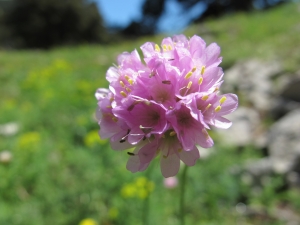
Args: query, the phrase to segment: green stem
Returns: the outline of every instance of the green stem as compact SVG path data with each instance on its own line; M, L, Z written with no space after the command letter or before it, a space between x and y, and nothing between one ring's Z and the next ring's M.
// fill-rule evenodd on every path
M184 165L184 167L181 178L180 185L180 203L179 207L180 217L180 223L181 225L185 225L185 192L186 182L187 170L188 166Z
M150 208L150 197L151 193L150 190L147 196L143 201L142 212L142 219L143 225L148 225L149 219L148 220ZM153 165L150 165L145 175L149 182L151 179L151 177Z
M143 204L143 208L142 217L143 225L148 225L148 221L149 209L149 196L148 196L144 199Z

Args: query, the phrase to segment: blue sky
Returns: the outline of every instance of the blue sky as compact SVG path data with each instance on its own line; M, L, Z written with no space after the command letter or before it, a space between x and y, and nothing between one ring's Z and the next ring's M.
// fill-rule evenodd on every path
M107 26L115 26L113 25L121 26L125 26L129 24L133 19L137 20L141 18L141 11L144 0L92 0L96 2ZM196 5L194 8L184 13L177 4L175 0L167 0L166 12L159 22L159 31L171 33L182 31L187 24L189 20L193 18L198 14L204 10L204 6L200 4Z

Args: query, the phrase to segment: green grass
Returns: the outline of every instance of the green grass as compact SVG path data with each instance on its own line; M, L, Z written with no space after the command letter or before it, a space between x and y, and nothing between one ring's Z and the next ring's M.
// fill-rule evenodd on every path
M222 47L223 63L226 68L238 60L245 60L249 58L257 58L265 60L277 60L283 64L285 70L293 72L299 68L300 56L299 52L300 50L300 28L298 16L300 9L300 3L289 3L264 12L240 13L226 16L216 20L211 20L204 23L205 24L191 26L186 32L190 36L196 33L202 35L207 40L211 42L216 42Z
M94 118L94 112L97 104L93 94L98 87L107 87L105 76L106 71L115 61L117 55L124 51L132 51L146 41L161 42L162 35L139 39L108 46L85 46L60 48L49 51L0 51L0 123L17 122L20 126L20 131L14 136L0 136L0 151L7 149L13 153L13 160L8 164L0 164L0 224L25 225L55 224L64 225L74 225L86 218L92 218L100 224L142 224L143 209L145 202L142 196L147 196L147 189L136 180L146 178L155 185L149 200L150 207L149 224L178 224L178 208L179 188L172 190L165 189L158 162L154 161L151 169L142 173L132 174L125 169L128 156L125 152L115 152L111 150L106 140L100 140L97 134L98 125ZM217 224L234 224L240 219L251 224L285 224L272 218L272 210L279 202L283 201L296 210L300 210L298 190L292 190L278 194L276 188L281 185L280 178L275 177L271 186L265 186L259 195L253 195L248 185L242 182L241 178L230 173L234 165L240 165L248 159L261 157L262 154L251 146L241 151L234 147L227 147L216 141L216 154L205 160L201 160L193 167L189 169L186 216L188 224L210 225ZM230 15L223 18L192 26L184 33L189 36L196 34L203 36L208 43L217 42L222 48L223 66L228 67L238 60L253 58L268 60L276 59L282 62L286 71L296 71L300 62L299 46L300 34L298 18L300 4L287 4L263 13L240 14ZM259 218L248 218L236 212L235 205L245 197L250 204L268 209L268 214L272 219L266 221ZM124 188L132 194L124 195ZM138 191L146 189L142 194Z

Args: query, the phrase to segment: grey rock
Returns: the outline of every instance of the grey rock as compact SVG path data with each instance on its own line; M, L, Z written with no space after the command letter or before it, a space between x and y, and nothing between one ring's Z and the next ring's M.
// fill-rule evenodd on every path
M278 173L286 173L293 170L299 162L300 156L300 109L297 109L290 112L283 117L271 126L268 138L268 146L270 157L272 161L273 166L273 170Z
M223 143L225 143L229 145L241 146L245 146L251 143L255 140L255 136L256 130L260 125L261 121L260 120L259 114L254 110L250 108L240 106L236 111L226 116L226 118L233 122L233 126L226 130L218 129L216 131Z
M282 66L277 62L262 62L258 60L253 59L248 61L239 62L231 68L225 71L226 82L223 83L222 91L227 92L238 91L240 96L239 97L247 101L253 105L257 110L262 111L267 111L272 107L273 85L271 79L278 74L282 72Z
M295 76L288 80L290 81L286 83L286 84L282 90L282 91L280 94L281 97L288 100L293 101L300 102L300 71L298 72L297 72Z

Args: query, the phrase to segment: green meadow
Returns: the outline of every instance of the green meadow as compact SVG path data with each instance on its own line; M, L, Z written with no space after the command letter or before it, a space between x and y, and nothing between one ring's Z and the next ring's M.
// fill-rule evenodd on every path
M97 88L109 86L105 76L107 69L115 63L117 55L125 51L132 51L148 40L159 44L165 35L156 35L109 45L85 45L74 47L61 47L47 51L37 50L0 50L0 124L16 123L19 129L15 135L0 135L0 152L6 150L11 151L12 157L10 163L0 163L0 224L21 225L75 225L80 224L93 225L93 222L83 224L82 220L89 219L99 225L163 224L168 225L179 225L179 187L168 189L164 187L158 160L155 160L145 172L133 174L126 170L126 163L129 157L126 151L118 152L111 150L107 140L101 140L98 135L99 127L95 119L94 114L97 104L94 94ZM186 224L209 225L255 224L274 225L286 223L273 218L275 208L283 202L295 211L300 211L300 191L292 189L278 191L283 182L283 177L273 176L269 185L264 187L260 194L254 194L251 187L244 183L240 177L231 173L233 167L241 165L249 159L262 157L263 153L251 145L241 151L238 147L223 145L214 133L215 143L212 155L206 159L200 159L194 167L189 168L187 181L186 206ZM222 67L228 68L238 61L253 58L264 60L279 60L287 73L299 70L300 58L300 25L299 21L300 3L288 3L267 11L248 13L238 13L192 25L183 32L187 36L198 35L204 38L207 43L217 42L221 47L223 60ZM235 206L246 199L247 205L264 211L268 217L251 217L241 214ZM224 79L226 83L226 69Z

